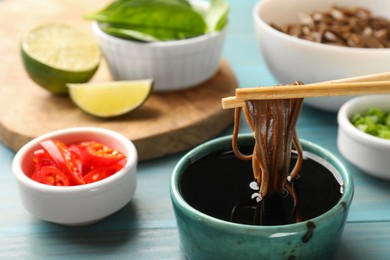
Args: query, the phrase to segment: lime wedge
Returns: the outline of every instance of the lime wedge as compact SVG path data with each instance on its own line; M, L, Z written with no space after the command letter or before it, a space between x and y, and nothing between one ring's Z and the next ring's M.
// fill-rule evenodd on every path
M101 56L101 51L94 37L69 25L65 24L47 23L34 28L26 32L21 39L21 51L23 63L26 70L31 79L47 90L55 94L66 94L68 90L65 83L83 83L89 81L96 72L100 62Z
M153 89L153 80L149 79L144 80L118 81L103 83L101 83L68 84L70 97L72 100L79 108L88 113L98 117L110 117L122 115L134 110L142 105L146 101Z

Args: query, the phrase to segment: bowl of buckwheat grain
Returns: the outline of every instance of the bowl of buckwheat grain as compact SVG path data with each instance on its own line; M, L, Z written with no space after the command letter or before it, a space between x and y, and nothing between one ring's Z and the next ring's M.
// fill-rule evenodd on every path
M254 27L261 52L269 70L279 84L289 84L297 80L307 84L319 82L341 80L345 78L362 76L390 71L390 1L382 0L371 1L361 0L323 0L319 1L303 0L261 0L255 6L253 11ZM306 98L305 104L321 110L335 112L352 96L340 96L334 97Z

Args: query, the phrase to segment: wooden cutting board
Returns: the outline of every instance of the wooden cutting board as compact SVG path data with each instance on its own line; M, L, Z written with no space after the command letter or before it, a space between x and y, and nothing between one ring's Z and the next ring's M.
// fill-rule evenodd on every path
M219 70L216 75L201 85L182 91L159 93L153 93L144 105L139 109L121 117L106 119L100 119L86 114L73 105L69 98L54 96L42 89L29 79L22 64L19 49L20 39L23 32L41 23L48 22L65 22L91 33L90 23L82 18L82 14L98 10L106 5L109 1L85 0L81 1L71 0L4 0L0 7L0 53L1 57L0 68L0 141L7 146L16 151L28 141L47 132L69 127L82 126L92 126L112 129L124 135L133 141L138 151L140 160L150 159L188 149L213 137L231 124L233 115L231 110L221 110L221 98L233 95L238 83L234 74L226 61L222 61ZM104 60L92 81L102 82L112 80Z

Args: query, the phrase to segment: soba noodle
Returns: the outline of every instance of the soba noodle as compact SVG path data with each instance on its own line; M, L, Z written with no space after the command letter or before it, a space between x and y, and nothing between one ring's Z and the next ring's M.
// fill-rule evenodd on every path
M235 155L242 160L252 160L252 165L254 178L259 187L259 196L260 200L264 200L274 195L279 195L283 193L284 189L290 194L296 205L296 198L292 183L297 177L302 165L302 148L297 134L296 127L297 121L302 107L303 99L277 99L273 100L254 100L246 101L244 108L244 112L247 122L254 133L255 143L254 149L252 155L245 155L240 152L237 142L242 108L235 108L234 127L232 145ZM294 144L298 157L297 161L291 172L289 172L291 156L292 144ZM303 83L295 82L295 85Z

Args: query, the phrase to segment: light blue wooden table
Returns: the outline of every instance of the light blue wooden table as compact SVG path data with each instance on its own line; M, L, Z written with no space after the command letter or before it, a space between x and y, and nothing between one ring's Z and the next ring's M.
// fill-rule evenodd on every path
M25 211L19 200L15 182L11 172L11 164L14 153L0 143L0 259L24 258L29 259L184 259L179 243L175 220L169 196L169 182L172 170L183 153L173 155L139 164L138 171L138 186L134 199L120 211L98 223L87 227L72 228L57 225L38 220ZM336 259L390 259L390 183L370 177L350 164L347 164L354 178L356 187L353 202ZM264 63L256 42L252 22L252 8L257 0L228 0L231 5L229 32L224 49L224 56L233 68L241 87L276 84ZM343 159L336 146L337 129L336 114L324 112L304 106L297 126L300 137L321 145L328 149ZM230 134L232 129L228 128L221 135ZM244 126L243 132L248 131L248 127Z

